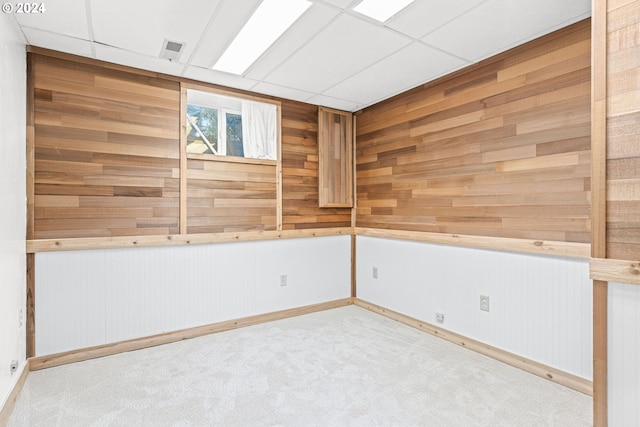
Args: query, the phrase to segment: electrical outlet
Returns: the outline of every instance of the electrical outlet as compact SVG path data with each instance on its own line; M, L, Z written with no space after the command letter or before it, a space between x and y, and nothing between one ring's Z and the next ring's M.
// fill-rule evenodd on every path
M373 267L372 271L372 275L373 279L378 279L378 269L377 267Z
M490 310L490 298L487 296L480 295L480 310L482 311L489 312Z
M435 318L436 316L436 321L439 323L444 323L444 313L438 312L436 312Z
M23 308L20 308L18 311L18 327L22 327L22 326L24 322L24 312Z
M280 277L280 286L287 286L287 275L285 274L281 274Z

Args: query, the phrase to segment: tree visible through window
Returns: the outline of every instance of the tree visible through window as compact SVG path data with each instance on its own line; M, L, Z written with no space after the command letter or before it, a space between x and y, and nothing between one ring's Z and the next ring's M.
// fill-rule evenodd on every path
M252 101L188 89L187 94L186 122L187 132L187 153L206 154L267 159L276 159L277 122L275 105L261 102Z

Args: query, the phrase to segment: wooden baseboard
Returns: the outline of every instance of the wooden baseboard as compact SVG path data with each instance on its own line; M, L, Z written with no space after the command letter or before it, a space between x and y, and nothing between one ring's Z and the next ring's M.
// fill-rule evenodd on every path
M160 345L197 337L273 321L345 306L353 304L353 297L343 299L258 315L211 324L172 332L114 343L50 355L31 358L29 362L29 367L32 371L116 354Z
M593 382L572 374L553 368L517 355L483 343L402 314L356 298L353 303L357 306L371 311L446 340L512 366L593 397Z
M28 360L24 364L21 374L3 405L0 408L0 426L4 426L6 425L15 405L15 403L27 379L30 369Z

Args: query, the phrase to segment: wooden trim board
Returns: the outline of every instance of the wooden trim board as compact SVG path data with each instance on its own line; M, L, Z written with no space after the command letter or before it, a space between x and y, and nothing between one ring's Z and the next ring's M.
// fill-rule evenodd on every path
M293 230L276 230L253 232L223 233L212 233L173 235L128 236L88 238L44 239L27 241L27 253L49 252L56 251L105 249L160 246L173 246L216 243L249 241L266 240L276 240L292 238L301 238L346 235L351 235L353 230L349 227L338 227L334 228Z
M587 243L580 243L553 241L530 240L526 239L506 238L450 234L425 232L379 229L355 227L355 234L359 236L365 236L394 239L417 241L429 243L488 249L529 253L588 259L591 246Z
M599 258L592 258L590 261L590 278L595 281L613 282L640 285L640 261L635 261Z
M85 238L47 239L27 240L27 253L31 253L76 250L84 250L160 246L172 246L247 241L331 236L338 235L352 235L394 239L486 249L589 259L590 245L585 243L546 241L437 233L352 227L327 228L291 230L275 230L255 232L189 234L179 235L126 236Z
M352 305L354 300L350 297L342 299L269 313L241 318L152 336L103 345L45 356L35 357L30 360L29 366L31 370L37 370L116 354L150 347L235 329L283 319L325 310Z
M356 298L353 304L371 311L446 340L458 345L543 378L591 396L593 392L593 385L591 381L582 378L500 349L446 330L422 321Z
M22 371L19 378L2 406L0 409L0 426L4 426L7 424L8 420L11 415L15 405L15 403L18 398L20 393L23 388L28 376L29 372L30 372L29 361L27 360L22 368Z

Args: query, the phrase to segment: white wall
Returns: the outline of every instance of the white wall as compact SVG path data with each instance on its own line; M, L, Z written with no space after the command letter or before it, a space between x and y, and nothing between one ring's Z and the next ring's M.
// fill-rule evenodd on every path
M635 427L640 425L640 286L635 285L615 283L611 282L608 287L608 414L610 426Z
M26 205L25 199L26 189L25 175L26 159L25 131L26 91L26 74L25 43L12 16L0 13L0 198L2 206L0 210L0 405L1 408L25 365L25 326L19 327L18 320L18 310L26 308L26 270L25 251ZM19 371L11 376L9 366L13 359L20 361Z
M350 297L350 236L326 237L186 246L41 253L36 255L36 356L44 355L136 338L243 317ZM287 274L288 286L280 286L280 274Z
M592 380L592 283L589 278L588 261L582 260L457 247L359 236L357 240L357 296L361 299L436 325L435 313L441 310L445 315L443 328L587 379ZM480 295L490 296L490 313L480 311ZM378 279L372 279L372 269L378 267Z

